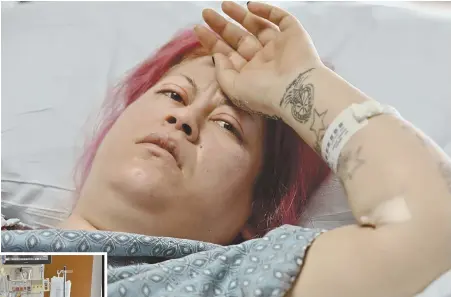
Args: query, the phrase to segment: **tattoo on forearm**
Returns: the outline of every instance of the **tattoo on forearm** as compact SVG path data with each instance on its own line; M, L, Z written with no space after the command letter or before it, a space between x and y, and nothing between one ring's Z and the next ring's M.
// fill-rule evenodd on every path
M350 180L354 177L357 170L362 167L365 163L361 156L362 146L360 146L354 150L343 151L338 161L337 173L343 182Z
M285 107L291 104L291 111L292 115L298 122L303 123L308 122L311 117L312 113L314 97L314 86L309 83L305 84L304 82L308 77L309 73L315 68L313 68L301 73L287 88L280 102L280 107Z
M321 146L324 135L327 129L327 127L324 123L324 119L326 114L327 114L328 110L326 110L321 113L316 109L314 109L313 112L313 117L310 129L315 135L315 144L314 148L317 153L321 155Z
M440 173L444 179L445 182L449 193L451 194L451 164L448 162L442 161L441 163L440 161L439 167Z

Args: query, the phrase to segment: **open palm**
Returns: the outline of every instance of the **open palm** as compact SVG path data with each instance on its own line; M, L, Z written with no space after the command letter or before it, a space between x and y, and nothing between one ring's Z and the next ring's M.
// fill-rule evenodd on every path
M227 20L212 9L204 9L203 14L204 20L214 32L202 26L196 26L195 31L202 45L214 54L217 72L217 78L222 89L236 105L249 110L271 116L277 115L276 106L288 84L301 72L322 64L308 34L294 16L279 8L267 4L255 2L248 3L248 10L236 3L227 1L222 3L222 10L230 17L241 25L244 29L238 25Z

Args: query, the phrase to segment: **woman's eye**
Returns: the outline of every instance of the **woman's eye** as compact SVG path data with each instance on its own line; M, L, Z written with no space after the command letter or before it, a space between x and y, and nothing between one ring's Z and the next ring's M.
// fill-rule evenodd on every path
M228 122L222 120L218 120L217 122L219 125L220 126L225 129L228 130L241 140L241 136L238 130L233 125Z
M177 92L171 91L162 91L161 93L175 101L182 103L184 102L183 97L179 94Z

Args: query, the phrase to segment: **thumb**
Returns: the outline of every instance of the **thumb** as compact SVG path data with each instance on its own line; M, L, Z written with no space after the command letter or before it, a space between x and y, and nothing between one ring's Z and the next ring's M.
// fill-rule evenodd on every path
M224 55L220 53L213 54L213 60L215 65L215 69L216 77L220 85L222 90L229 96L233 97L234 87L234 82L238 74L231 61Z

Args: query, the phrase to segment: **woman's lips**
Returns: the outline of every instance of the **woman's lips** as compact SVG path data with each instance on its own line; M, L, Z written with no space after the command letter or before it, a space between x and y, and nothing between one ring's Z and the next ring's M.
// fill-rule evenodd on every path
M176 163L178 167L178 164L174 157L170 152L163 148L155 144L151 143L140 143L143 145L152 152L152 154L156 155L158 157L164 157L168 159L170 159Z
M180 168L180 165L178 151L178 147L176 144L175 140L169 138L168 135L153 133L136 142L139 144L143 144L147 146L151 150L155 153L161 153L174 160L178 167Z

